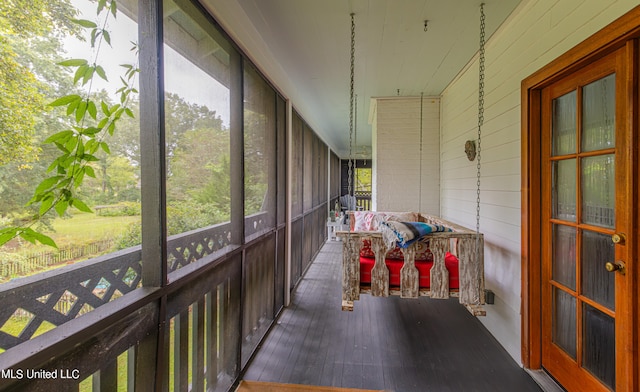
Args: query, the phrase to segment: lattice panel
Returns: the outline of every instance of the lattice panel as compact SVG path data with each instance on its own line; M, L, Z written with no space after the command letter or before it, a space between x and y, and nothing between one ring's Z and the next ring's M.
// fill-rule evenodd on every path
M6 350L107 303L137 288L141 281L141 255L140 246L130 250L118 252L91 260L4 284L0 296L1 307L0 313L0 348Z
M118 298L136 289L141 284L141 246L132 248L50 271L3 284L0 289L0 350L7 350L19 344ZM173 271L181 267L213 253L229 245L231 237L229 222L170 237L168 241L168 259L169 271Z
M217 225L207 229L189 232L170 237L168 245L168 271L172 272L180 268L215 252L230 244L231 235L229 223L222 225Z

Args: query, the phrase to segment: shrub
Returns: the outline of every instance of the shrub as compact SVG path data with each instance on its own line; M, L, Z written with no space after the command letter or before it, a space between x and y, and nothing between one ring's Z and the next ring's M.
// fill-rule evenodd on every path
M96 215L113 217L116 216L137 216L141 214L141 206L139 202L122 202L115 204L101 207L100 209L96 208Z
M214 205L201 203L193 201L170 202L167 207L168 231L169 235L174 235L223 222L228 220L229 218L218 211ZM116 249L123 249L141 244L142 240L141 233L141 223L133 223L128 225L124 231L116 241Z

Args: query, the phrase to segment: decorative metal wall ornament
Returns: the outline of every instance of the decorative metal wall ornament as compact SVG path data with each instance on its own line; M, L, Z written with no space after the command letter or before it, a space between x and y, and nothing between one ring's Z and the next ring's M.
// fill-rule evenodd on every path
M476 157L476 144L474 140L467 140L465 144L465 152L467 157L469 161L474 161Z

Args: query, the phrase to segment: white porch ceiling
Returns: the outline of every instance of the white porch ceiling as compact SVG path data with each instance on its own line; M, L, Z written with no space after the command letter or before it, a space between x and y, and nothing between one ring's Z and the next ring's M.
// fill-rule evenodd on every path
M349 69L351 12L355 13L356 33L355 92L358 96L357 139L358 150L364 150L371 145L371 127L368 123L369 107L371 97L396 96L435 96L439 95L473 57L477 52L479 44L480 0L201 0L203 4L292 102L295 108L318 134L340 157L347 158L349 149ZM486 0L485 5L487 39L500 26L521 0ZM428 20L428 31L424 31L424 20Z

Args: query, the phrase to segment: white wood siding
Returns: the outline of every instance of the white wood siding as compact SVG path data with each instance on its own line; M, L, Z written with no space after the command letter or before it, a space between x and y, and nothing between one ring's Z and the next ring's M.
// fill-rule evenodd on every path
M421 97L391 97L389 98L378 98L373 119L373 154L375 162L373 173L373 209L380 211L414 211L437 216L440 212L440 152L439 131L440 99L432 97L424 97L422 111L422 153L420 142Z
M481 320L514 358L521 364L520 341L521 272L520 147L520 89L521 81L637 5L637 0L524 0L495 34L491 37L486 46L485 121L482 131L481 229L485 237L485 285L496 293L496 304L487 308L487 317ZM475 227L476 187L476 162L467 161L463 150L465 141L477 138L478 63L476 57L443 92L441 104L441 217L468 227ZM486 18L491 18L489 6Z

